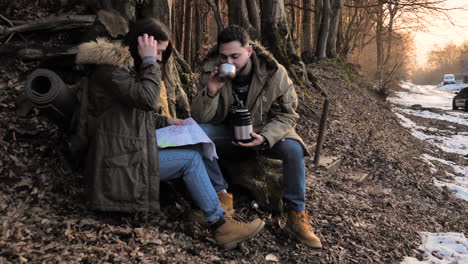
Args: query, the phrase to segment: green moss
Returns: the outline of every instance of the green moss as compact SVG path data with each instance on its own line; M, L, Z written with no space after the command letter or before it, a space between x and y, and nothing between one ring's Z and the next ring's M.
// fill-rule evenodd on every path
M177 61L173 62L175 63L183 89L187 95L190 102L195 93L195 92L192 88L195 82L196 82L196 76L195 78L194 74L188 74L183 71L181 66L180 65Z
M314 97L311 90L310 90L305 87L301 87L301 88L297 90L299 94L300 97L303 98L304 103L311 103L312 105Z
M281 64L287 69L291 76L294 82L300 86L304 85L302 80L299 78L297 73L293 67L291 61L298 63L301 59L295 54L290 54L289 55L285 37L283 37L287 35L287 30L282 27L277 27L273 29L273 42L270 48L275 56L275 57L279 62Z
M340 78L344 80L347 84L350 84L356 82L357 78L357 76L353 65L344 62L338 59L324 59L320 61L319 65L323 70L327 70L335 74Z

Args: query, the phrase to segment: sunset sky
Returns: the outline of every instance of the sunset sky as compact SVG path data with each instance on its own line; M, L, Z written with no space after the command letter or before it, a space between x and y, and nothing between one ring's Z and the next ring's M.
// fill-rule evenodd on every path
M452 42L458 45L468 40L468 0L447 0L446 8L465 7L466 11L460 10L455 10L449 11L453 21L457 25L452 25L448 20L441 17L432 22L433 25L426 28L427 32L416 32L414 41L415 41L417 61L422 66L426 61L426 53L433 49L434 45L441 47L450 42Z

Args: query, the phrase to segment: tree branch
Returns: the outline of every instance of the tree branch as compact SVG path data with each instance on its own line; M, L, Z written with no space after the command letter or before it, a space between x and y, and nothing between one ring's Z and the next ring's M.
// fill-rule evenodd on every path
M70 29L87 27L92 25L96 19L96 15L68 15L66 16L50 17L42 19L26 24L10 27L0 27L0 35L4 35L14 33L28 32L33 31L40 30L57 31Z

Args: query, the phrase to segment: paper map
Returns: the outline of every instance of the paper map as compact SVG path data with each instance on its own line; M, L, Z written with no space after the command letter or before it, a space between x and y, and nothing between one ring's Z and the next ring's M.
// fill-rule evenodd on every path
M184 120L186 124L182 126L172 125L158 129L156 131L157 143L159 148L165 148L198 144L201 143L203 147L203 155L210 160L214 158L218 158L216 151L215 145L196 122L196 121L191 118L188 118Z

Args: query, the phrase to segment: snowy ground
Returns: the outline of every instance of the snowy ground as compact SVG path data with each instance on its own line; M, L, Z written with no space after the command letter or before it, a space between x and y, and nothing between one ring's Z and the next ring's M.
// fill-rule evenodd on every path
M409 83L404 83L400 86L406 90L397 92L395 96L388 99L395 105L394 112L400 119L400 123L411 131L414 136L433 144L443 151L458 154L468 159L468 131L456 129L457 125L468 126L468 112L452 111L452 101L455 92L468 85L468 84L458 84L442 86L426 85L416 85ZM468 241L463 233L433 233L421 232L422 244L418 250L421 254L422 260L407 256L402 263L407 264L427 264L431 263L440 264L449 264L468 263ZM449 182L444 182L434 179L434 184L440 188L445 187L453 191L455 195L461 199L468 201L468 166L424 154L421 158L434 170L438 170L433 162L439 162L452 167L455 174L448 174L454 179ZM411 120L411 116L435 120L440 120L452 123L444 129L422 126ZM419 105L423 108L431 108L436 111L406 109L413 105Z

